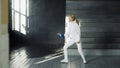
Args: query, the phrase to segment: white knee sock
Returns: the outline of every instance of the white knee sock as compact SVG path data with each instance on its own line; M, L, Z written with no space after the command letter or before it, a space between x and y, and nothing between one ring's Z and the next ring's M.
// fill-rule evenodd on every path
M67 46L64 46L64 59L68 60L68 57Z
M81 43L77 43L78 51L82 58L84 62L86 61L83 53Z
M74 44L74 40L72 39L67 39L66 43L65 44L63 50L64 48L64 59L68 60L68 54L67 49Z

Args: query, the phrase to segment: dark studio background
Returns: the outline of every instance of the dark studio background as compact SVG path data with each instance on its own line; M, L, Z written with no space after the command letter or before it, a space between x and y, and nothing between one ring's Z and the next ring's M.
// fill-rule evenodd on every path
M102 1L96 0L81 0L83 1L77 0L67 0L66 3L66 14L74 14L81 22L81 30L82 34L81 34L82 36L81 37L83 45L82 44L83 48L88 49L119 49L120 47L120 5L120 1L110 0L109 1L105 0L100 0ZM72 46L71 48L76 48L76 46Z
M64 40L59 38L58 39L57 32L64 33L64 29L65 13L65 1L63 0L29 0L29 18L28 16L29 22L27 21L26 25L30 27L26 27L27 35L25 35L17 31L13 30L12 29L12 22L11 7L10 10L10 22L9 26L10 40L10 53L15 50L20 48L24 48L26 49L28 53L33 54L33 55L28 56L31 57L37 57L52 53L53 53L58 49L62 47L63 45ZM10 3L11 5L11 0Z
M63 39L59 39L56 34L58 32L64 33L65 21L65 15L72 14L74 14L81 22L82 28L81 26L82 35L81 37L84 49L119 49L120 47L120 18L120 6L119 1L106 1L88 0L84 1L74 0L66 0L68 1L62 0L29 0L29 17L26 19L30 20L28 24L28 20L26 24L30 26L28 27L30 28L26 27L27 35L22 35L24 34L20 33L17 31L12 30L12 21L11 6L10 9L10 21L9 25L10 43L10 53L15 50L21 48L25 48L26 50L29 54L28 54L30 58L37 57L53 53L57 50L63 47L64 40ZM72 46L71 48L76 48L76 46ZM10 2L10 7L11 5L11 0Z

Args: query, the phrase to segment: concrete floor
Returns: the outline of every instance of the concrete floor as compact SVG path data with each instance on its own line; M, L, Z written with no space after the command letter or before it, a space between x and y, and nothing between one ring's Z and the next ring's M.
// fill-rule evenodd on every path
M63 59L63 55L62 53L58 55L54 56L39 57L37 58L28 58L26 54L25 55L25 51L20 52L22 53L16 53L17 56L10 61L10 68L120 68L120 63L119 65L120 61L120 56L85 56L87 61L89 62L86 64L83 63L81 57L76 55L70 56L69 54L69 62L67 63L63 63L59 62Z

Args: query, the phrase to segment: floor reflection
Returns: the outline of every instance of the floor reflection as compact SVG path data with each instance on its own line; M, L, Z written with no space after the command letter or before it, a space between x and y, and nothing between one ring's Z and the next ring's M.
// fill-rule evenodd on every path
M15 49L10 51L11 52L10 55L10 68L120 68L120 58L119 58L120 56L85 56L88 63L86 64L83 63L81 57L76 55L72 56L71 55L67 58L69 58L69 63L65 64L67 63L63 63L59 62L65 57L63 57L63 53L62 50L58 51L57 50L55 54L51 53L53 54L49 54L52 52L47 53L47 51L46 53L43 47L42 48L35 46L37 47L33 46L29 46L31 45L27 46L26 46L18 48ZM47 56L44 55L48 54L47 55Z
M32 62L33 63L34 62L34 58L39 60L38 61L38 62L45 61L43 60L47 61L45 60L50 61L46 58L50 58L57 55L61 55L62 54L61 50L59 51L53 51L55 50L51 47L52 48L48 47L48 48L45 47L49 45L41 44L42 45L34 44L23 44L25 45L21 44L15 44L14 47L10 47L10 57L9 55L10 59L9 57L10 63L10 68L29 68ZM42 57L46 56L45 57L45 58ZM48 55L50 56L47 56Z
M88 62L89 63L85 64L82 62L82 60L80 56L70 56L69 58L69 62L67 63L63 63L59 62L63 59L63 56L58 57L48 61L41 63L35 64L35 63L40 61L44 58L28 58L26 57L19 59L20 57L19 55L17 59L14 60L19 60L21 60L16 62L14 61L14 62L10 68L120 68L119 62L120 64L120 58L119 58L120 56L86 56L86 58ZM22 56L26 56L24 55L26 54L24 50L20 53L22 58Z
M11 67L14 68L18 68L22 65L24 65L22 64L28 60L27 56L28 58L27 52L26 54L26 50L27 49L23 48L19 51L15 51L15 52L11 54L11 58L13 59L10 63Z

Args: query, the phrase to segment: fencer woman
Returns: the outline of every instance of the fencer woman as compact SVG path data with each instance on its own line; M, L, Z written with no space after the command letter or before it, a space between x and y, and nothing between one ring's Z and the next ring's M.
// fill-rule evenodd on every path
M67 51L68 47L69 47L75 43L77 45L78 51L82 58L83 62L83 63L87 63L86 62L82 49L80 37L81 37L80 24L80 23L74 15L68 15L70 16L66 16L66 20L69 20L67 21L66 21L65 32L64 36L65 34L65 41L63 49L64 51L64 59L60 61L62 62L68 63L66 62L68 62L68 52Z

